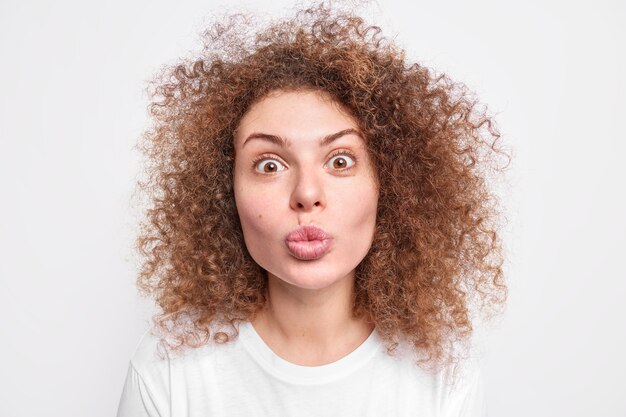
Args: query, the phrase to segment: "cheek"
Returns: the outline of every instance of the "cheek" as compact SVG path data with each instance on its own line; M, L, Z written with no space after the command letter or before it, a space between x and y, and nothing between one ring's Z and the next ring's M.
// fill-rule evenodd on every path
M277 245L277 231L281 231L281 223L284 222L285 216L278 213L276 207L276 202L272 200L271 195L265 194L257 196L247 188L244 192L236 193L235 199L242 229L244 239L244 243L250 255L254 261L264 269L271 269L273 256L279 249Z
M272 227L276 227L275 223L278 217L276 211L275 197L267 189L262 193L256 193L255 190L248 188L239 188L235 187L235 202L246 241L250 238L254 238L256 236L265 235Z
M366 183L354 188L354 191L349 193L344 192L342 209L347 212L346 215L354 220L354 225L357 226L363 222L374 221L376 215L378 203L378 193L374 185L369 183Z
M242 225L242 229L246 240L257 237L266 237L268 234L268 230L271 230L273 224L270 215L268 215L266 211L256 205L252 206L249 206L239 212L240 220Z

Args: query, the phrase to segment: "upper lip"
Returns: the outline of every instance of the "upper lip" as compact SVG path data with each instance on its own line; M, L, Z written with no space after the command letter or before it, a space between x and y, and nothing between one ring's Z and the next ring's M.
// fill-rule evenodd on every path
M316 226L312 225L303 225L293 230L288 234L285 240L288 241L302 241L323 240L330 239L333 237L327 233L322 229Z

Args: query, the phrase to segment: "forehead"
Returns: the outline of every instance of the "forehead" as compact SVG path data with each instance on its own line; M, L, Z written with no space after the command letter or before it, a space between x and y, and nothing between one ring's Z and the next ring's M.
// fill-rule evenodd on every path
M253 104L243 116L235 132L234 137L236 146L240 147L250 134L261 133L278 135L286 138L290 141L301 141L316 140L333 133L350 128L358 130L357 122L347 109L331 98L329 94L316 91L275 91Z

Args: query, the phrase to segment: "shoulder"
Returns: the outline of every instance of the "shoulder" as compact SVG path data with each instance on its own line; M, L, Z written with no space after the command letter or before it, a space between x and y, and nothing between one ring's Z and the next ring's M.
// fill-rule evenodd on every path
M160 338L153 328L148 328L141 337L130 359L130 365L132 369L143 381L147 382L152 386L156 385L161 387L163 390L167 390L167 381L169 378L170 357L166 349L164 349Z
M409 404L411 410L421 410L421 415L436 415L446 417L485 417L485 412L480 361L478 357L470 357L466 359L459 359L455 364L437 368L433 365L418 363L418 354L407 344L400 343L391 354L387 353L385 345L381 344L375 367L377 379L383 379L386 383L384 389L389 390Z
M165 416L169 407L168 400L170 396L169 371L169 359L166 354L164 357L159 355L159 340L149 329L141 337L131 357L125 382L117 413L118 417L127 416Z
M161 354L160 341L159 337L154 328L148 328L140 338L135 348L131 357L131 363L136 367L144 368L147 365L158 363L167 359L167 354L163 355Z
M459 358L450 365L437 368L433 366L418 364L418 355L407 343L400 343L395 353L388 361L394 368L399 369L398 379L403 381L402 385L409 386L414 395L428 400L428 409L432 409L436 414L448 417L464 416L469 417L482 417L486 415L482 375L482 367L480 357L475 353L466 352L466 356ZM420 403L420 407L427 406Z
M154 326L145 331L139 341L131 358L131 363L140 373L163 372L168 368L174 366L181 366L188 362L193 362L214 354L216 347L215 343L209 339L207 342L198 347L182 346L179 348L174 349L170 346L178 344L173 335L165 333L160 329ZM213 335L217 332L228 332L224 325L212 324L209 335Z
M198 345L193 347L185 345L175 348L171 346L178 346L179 342L172 333L168 333L157 326L153 326L145 331L140 339L130 360L131 364L144 379L161 379L168 378L173 370L182 371L188 368L193 369L201 362L213 361L219 357L227 356L236 344L236 335L228 325L215 322L209 325L209 340L202 341L203 337L192 333L187 336ZM227 343L219 343L212 339L218 333L225 333L232 339ZM182 325L177 331L182 331Z
M477 417L482 417L486 415L486 406L481 363L477 357L471 357L460 361L452 367L443 372L440 379L442 398L442 410L445 410L444 416L454 417L458 416Z

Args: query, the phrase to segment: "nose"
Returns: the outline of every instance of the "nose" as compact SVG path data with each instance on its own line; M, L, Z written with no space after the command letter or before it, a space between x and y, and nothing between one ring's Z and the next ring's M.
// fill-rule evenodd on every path
M325 207L326 201L323 184L319 174L311 171L300 171L295 177L295 183L292 190L290 203L291 209L298 211L306 211L306 212Z

